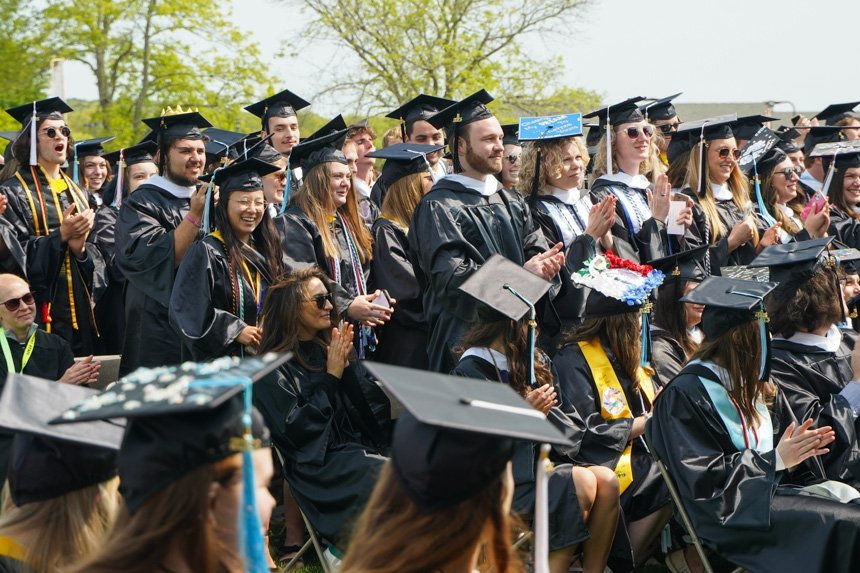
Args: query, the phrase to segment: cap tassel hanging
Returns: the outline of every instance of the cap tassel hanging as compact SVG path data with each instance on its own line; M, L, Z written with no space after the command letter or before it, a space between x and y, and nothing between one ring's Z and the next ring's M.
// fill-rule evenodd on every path
M759 380L763 381L768 381L770 374L770 339L767 332L767 322L769 322L769 318L762 304L756 315L759 325L761 349L761 360Z
M610 120L609 108L607 108L606 131L606 174L609 175L613 174L612 147L611 136L611 132L612 128Z
M286 180L283 201L278 214L283 214L286 210L290 197L291 190L291 186L292 172L290 164L290 159L288 156L287 161L287 165L285 169L286 173Z
M212 205L214 201L213 192L214 192L215 176L224 167L219 167L214 170L207 186L203 222L202 228L204 232L207 233L211 232L210 219Z
M529 363L529 386L532 388L537 388L540 386L536 380L535 371L535 356L536 335L536 313L534 305L527 299L506 283L503 288L505 288L529 307L529 328L528 341Z
M73 182L77 185L79 185L79 173L78 150L78 144L76 143L73 147Z
M536 485L534 519L534 531L535 535L534 548L534 573L549 573L549 565L548 561L549 547L548 504L548 487L549 475L552 470L552 465L549 459L550 446L546 444L541 444L539 453L536 471Z
M762 217L767 223L771 227L775 225L776 221L769 212L764 202L760 187L760 179L757 170L757 163L753 157L754 184L759 211Z
M823 197L827 198L829 193L829 189L834 175L836 170L835 165L836 157L838 153L838 148L834 153L834 154L829 166L827 175L823 184L820 192Z
M117 175L115 191L115 195L112 204L113 208L119 208L122 201L123 186L124 180L124 149L120 149L119 154L119 158L117 164Z
M34 100L33 105L33 114L30 123L30 166L36 166L38 157L37 146L37 128L38 118L36 102Z
M452 124L452 129L451 142L450 146L452 155L452 161L454 169L454 173L462 173L462 167L460 163L458 149L458 125L462 120L462 119L459 113L454 118Z
M650 328L650 316L652 309L652 304L649 300L640 308L641 320L640 347L640 366L651 368L650 359L652 354Z
M252 430L252 379L246 379L244 385L244 411L242 419L244 430L242 438L242 450L243 466L242 470L243 492L243 497L240 528L242 553L245 561L245 571L252 573L268 573L269 569L267 565L265 542L256 501L256 488L254 472L253 453L255 446Z

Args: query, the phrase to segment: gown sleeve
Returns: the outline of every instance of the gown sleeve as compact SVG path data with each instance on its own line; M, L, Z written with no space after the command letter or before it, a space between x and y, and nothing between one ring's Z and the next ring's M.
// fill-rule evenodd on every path
M370 277L371 289L385 289L397 302L395 317L404 326L422 329L426 329L423 311L422 294L409 256L406 236L384 220L380 220L373 226L374 244L373 257L370 264L371 272Z

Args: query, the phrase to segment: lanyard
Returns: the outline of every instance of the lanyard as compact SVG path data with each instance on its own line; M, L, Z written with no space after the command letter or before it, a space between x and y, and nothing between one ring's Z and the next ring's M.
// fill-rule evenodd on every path
M0 347L2 349L7 367L7 372L11 373L16 371L12 355L11 350L6 335L5 329L0 329ZM30 336L26 345L22 358L20 373L22 373L30 358L34 349L35 343L35 336L36 332L35 329Z

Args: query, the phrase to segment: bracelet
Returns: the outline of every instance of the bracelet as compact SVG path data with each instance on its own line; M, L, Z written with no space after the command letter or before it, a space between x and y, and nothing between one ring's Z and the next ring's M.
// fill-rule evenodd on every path
M195 227L199 228L203 225L201 221L196 219L189 213L184 217L184 220L189 222L195 226Z

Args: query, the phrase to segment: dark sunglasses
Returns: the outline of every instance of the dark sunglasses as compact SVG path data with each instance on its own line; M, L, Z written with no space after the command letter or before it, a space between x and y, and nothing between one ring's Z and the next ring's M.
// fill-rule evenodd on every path
M657 127L663 135L667 135L671 133L677 132L678 126L680 124L666 124L658 126Z
M18 310L21 304L30 305L34 304L34 295L30 292L29 292L18 298L14 298L3 302L7 310L11 312Z
M59 130L53 127L49 127L42 131L47 137L52 139L57 136L58 132L67 138L71 136L71 129L67 126L62 126Z
M723 159L728 158L731 153L734 160L738 160L741 155L741 151L738 149L731 149L727 147L724 147L717 150L718 156Z
M640 134L640 130L646 138L652 138L654 131L652 126L646 125L641 128L637 127L629 127L625 130L627 135L631 139L637 139Z
M511 154L504 157L511 163L512 164L513 164L520 158L521 154Z
M324 294L319 294L314 296L306 300L309 302L314 302L317 308L323 310L327 301L333 305L333 297L332 293L328 293Z
M781 170L776 171L773 173L778 173L783 175L787 179L791 179L792 175L799 178L803 170L800 166L791 166L793 167L788 167Z

